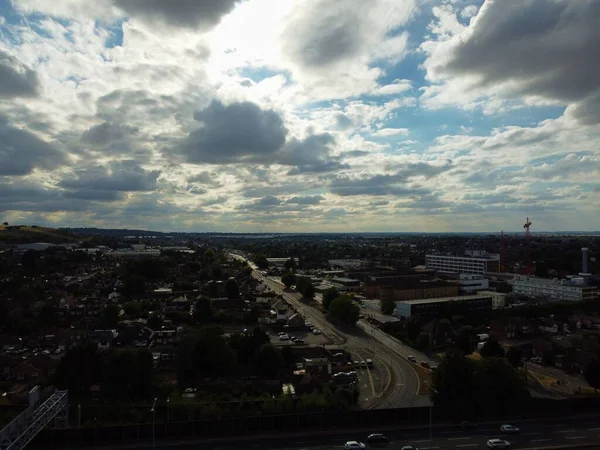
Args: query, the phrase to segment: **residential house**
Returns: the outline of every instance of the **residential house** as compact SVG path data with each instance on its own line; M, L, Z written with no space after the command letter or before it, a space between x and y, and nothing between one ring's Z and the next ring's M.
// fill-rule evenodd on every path
M148 347L152 341L155 333L150 328L137 326L128 326L120 330L119 331L117 336L114 341L115 345L124 346Z
M172 345L175 343L177 336L177 329L173 327L167 327L163 326L155 332L155 341L156 345L161 346L165 346Z
M556 322L552 320L548 320L543 322L539 326L539 330L544 333L549 333L554 334L558 333L559 329L559 324Z
M191 313L191 301L185 297L181 297L172 300L166 303L165 307L167 311L177 311Z
M287 326L288 324L290 328L300 328L305 326L305 321L304 317L297 313L294 313L288 317L287 320Z
M89 332L87 338L88 342L93 343L97 345L99 350L108 350L112 345L114 341L118 334L116 330L95 330Z
M0 354L0 374L2 379L9 377L11 368L17 364L20 360L16 358L9 355Z
M15 379L22 382L28 382L38 380L41 375L40 370L32 366L26 362L21 362L14 366L10 370L10 374L11 378Z
M539 357L543 357L553 353L553 346L551 342L547 340L543 339L535 339L532 344L532 352L533 356Z
M54 375L58 360L53 358L50 356L42 353L38 353L27 360L26 363L38 370L39 374L47 378Z
M331 364L328 358L324 357L319 358L304 358L302 362L305 370L307 373L326 374L330 375L332 373Z

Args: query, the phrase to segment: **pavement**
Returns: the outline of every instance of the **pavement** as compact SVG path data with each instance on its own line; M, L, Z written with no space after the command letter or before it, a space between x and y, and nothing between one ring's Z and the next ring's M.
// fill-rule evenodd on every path
M391 450L398 450L407 445L426 450L446 449L451 450L470 450L485 449L487 440L494 438L504 439L510 442L512 448L522 449L547 448L579 448L600 445L600 416L539 419L510 423L520 428L521 432L515 435L504 435L498 431L503 422L489 422L481 423L475 432L465 432L459 429L456 424L433 424L430 437L430 429L426 426L408 426L401 428L351 430L343 431L338 430L317 432L293 433L282 435L247 436L234 438L182 440L167 442L157 440L154 447L151 442L109 445L97 448L102 450L121 449L149 449L153 448L163 450L201 448L205 450L270 449L341 450L346 441L351 440L365 442L369 433L382 432L392 441L384 449Z

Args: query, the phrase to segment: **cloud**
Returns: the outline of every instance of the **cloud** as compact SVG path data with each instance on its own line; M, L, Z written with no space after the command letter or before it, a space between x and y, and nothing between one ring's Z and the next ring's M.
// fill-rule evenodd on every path
M59 150L54 144L45 142L29 131L11 126L0 114L0 175L26 175L32 172L35 168L48 169L52 169L65 164L67 159L63 151Z
M171 0L167 2L163 0L114 0L115 5L124 11L127 15L143 20L152 24L160 23L172 26L194 29L208 29L218 24L222 17L231 12L239 0Z
M157 180L161 173L160 170L148 171L132 160L127 160L111 163L107 166L101 165L86 169L75 170L71 177L65 178L58 183L60 187L78 192L84 196L91 191L118 191L123 192L146 191L151 191L155 189Z
M409 134L410 130L406 128L383 128L378 130L371 134L371 136L379 137L402 136L406 136Z
M597 19L600 15L600 2L596 0L584 1L560 1L530 0L525 2L497 1L486 1L469 27L457 33L450 39L425 46L431 52L424 64L429 80L444 84L442 90L457 93L456 101L461 102L471 91L472 95L494 95L506 98L536 99L569 105L574 117L584 124L600 123L600 48L597 44L600 40L600 29L597 25Z
M82 133L81 142L94 150L100 150L117 154L130 153L134 145L133 141L139 133L139 128L134 127L123 124L114 123L106 121L102 123L91 127Z
M329 187L329 191L333 194L340 196L353 196L358 195L381 196L385 195L404 196L419 193L425 193L428 191L419 187L412 187L405 184L405 178L403 175L394 174L390 175L376 175L368 177L355 177L347 175L341 175L331 181Z
M324 198L323 196L318 195L316 196L292 197L286 201L286 203L291 204L314 205L318 204L325 199Z
M0 49L0 98L29 97L37 96L40 88L37 73L13 56L4 50Z

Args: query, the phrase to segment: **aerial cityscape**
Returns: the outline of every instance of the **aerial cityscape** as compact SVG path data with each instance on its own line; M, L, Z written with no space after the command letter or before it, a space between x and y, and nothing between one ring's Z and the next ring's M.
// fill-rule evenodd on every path
M0 450L45 449L369 450L600 449L600 0L0 0Z

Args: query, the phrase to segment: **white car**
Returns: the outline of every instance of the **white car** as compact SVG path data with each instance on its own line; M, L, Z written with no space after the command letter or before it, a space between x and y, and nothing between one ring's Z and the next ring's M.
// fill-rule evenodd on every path
M312 333L315 335L319 335L323 333L322 332L320 329L317 328L313 328L315 329L312 329Z
M489 439L486 444L488 448L495 449L509 449L511 446L510 442L504 440L498 439Z
M284 335L280 335L279 338L281 341L285 341L290 340L290 336L286 334L282 334Z
M519 428L512 425L507 424L500 426L500 432L508 434L516 434L520 432L520 430Z
M349 441L345 443L344 448L347 450L362 450L366 448L365 444L361 442L355 441Z

